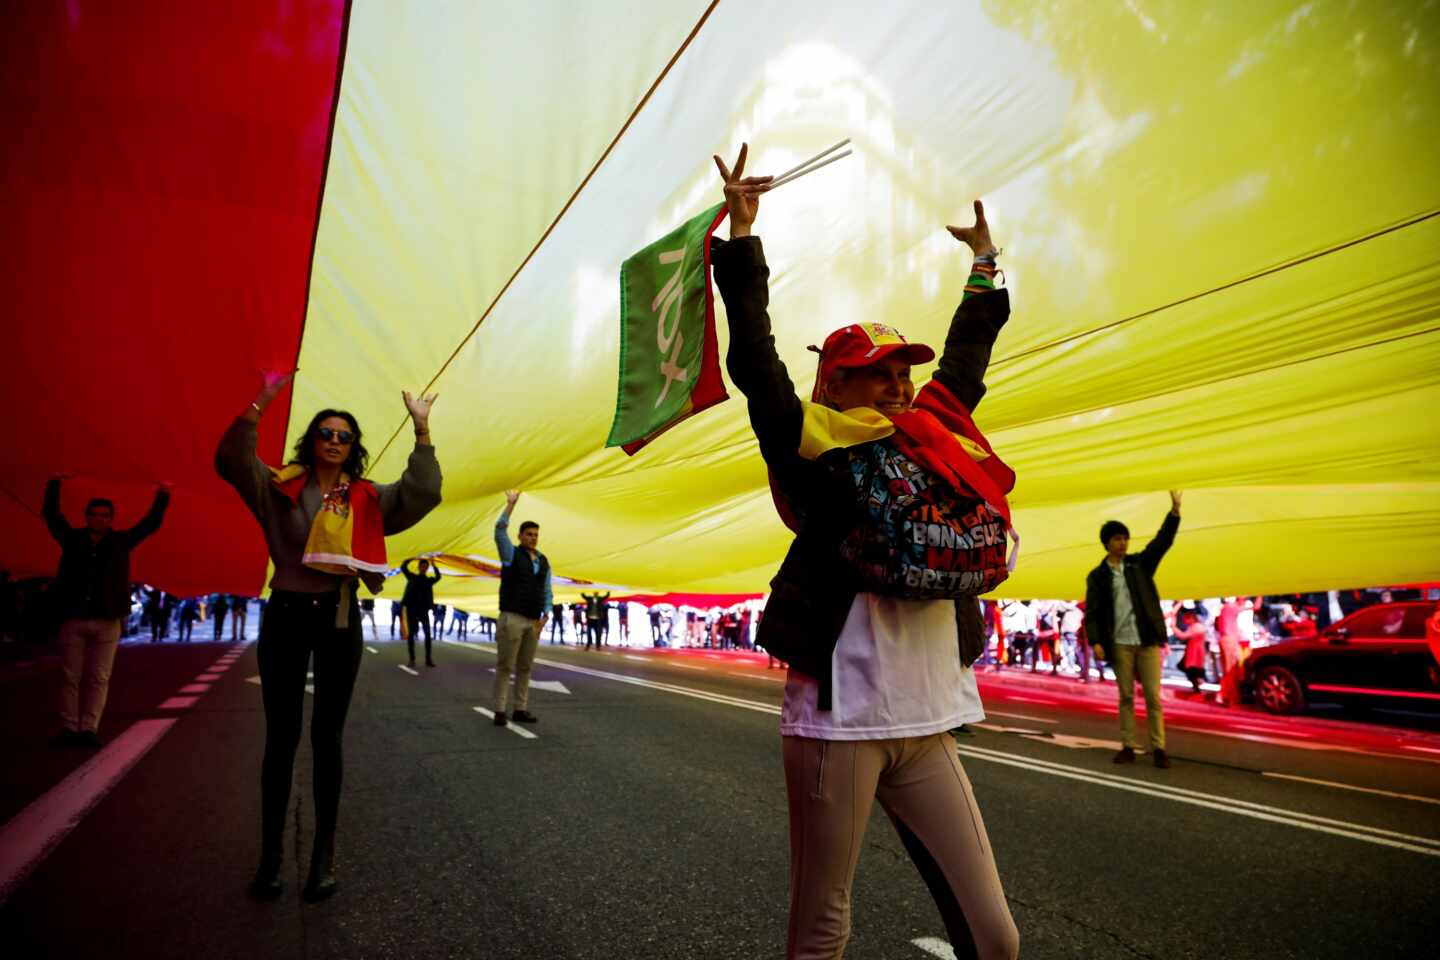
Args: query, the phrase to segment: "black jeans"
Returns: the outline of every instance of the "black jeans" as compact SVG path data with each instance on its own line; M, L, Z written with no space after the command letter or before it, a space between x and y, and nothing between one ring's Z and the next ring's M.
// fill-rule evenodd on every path
M585 644L585 649L589 650L593 644L597 648L601 646L602 642L602 628L600 620L588 621L588 631Z
M318 837L333 833L337 820L342 778L342 734L362 655L363 645L358 605L352 597L347 628L334 627L339 594L305 594L274 590L262 622L257 651L266 721L266 739L261 781L262 801L262 852L269 855L281 853L295 757L301 733L307 678L313 653L313 703L311 717L311 740L314 758L314 797L316 830Z
M432 661L431 608L416 606L406 608L405 613L408 623L407 637L409 657L412 663L415 661L415 646L416 632L423 628L425 643L425 654L427 663Z

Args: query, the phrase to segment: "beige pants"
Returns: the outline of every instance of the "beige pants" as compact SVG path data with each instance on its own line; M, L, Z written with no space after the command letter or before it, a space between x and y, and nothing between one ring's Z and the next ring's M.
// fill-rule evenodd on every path
M520 614L501 611L497 620L496 637L498 656L494 686L494 712L499 713L506 711L509 697L511 671L515 672L513 710L526 711L533 662L536 654L538 639L537 621Z
M958 957L1011 958L1018 956L1019 937L1008 907L980 812L949 734L917 738L861 741L829 741L797 737L781 737L789 807L790 853L790 912L786 956L792 960L841 958L850 933L850 895L855 868L874 799L879 799L936 902Z
M1145 701L1151 749L1166 749L1161 692L1162 651L1166 649L1163 645L1147 646L1115 644L1112 662L1119 690L1119 713L1123 746L1137 747L1136 738L1134 700L1134 685L1138 675Z
M110 678L121 632L121 620L71 619L61 623L59 635L63 669L63 682L61 700L61 721L66 730L96 732L106 704ZM81 679L85 680L85 710L81 712Z

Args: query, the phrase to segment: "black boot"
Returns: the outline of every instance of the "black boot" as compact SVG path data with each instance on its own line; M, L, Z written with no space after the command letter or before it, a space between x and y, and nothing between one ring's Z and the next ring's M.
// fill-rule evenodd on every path
M272 852L263 852L257 871L248 888L250 896L255 899L269 901L279 898L283 892L283 885L280 880L279 875L283 857L280 851L276 850Z
M307 902L316 903L327 899L336 893L337 887L334 865L334 836L333 832L323 835L317 834L311 860L310 870L302 895Z

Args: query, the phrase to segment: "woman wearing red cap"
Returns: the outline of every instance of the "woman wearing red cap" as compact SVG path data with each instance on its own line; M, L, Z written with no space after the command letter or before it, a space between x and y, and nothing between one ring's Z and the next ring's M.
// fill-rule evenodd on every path
M974 227L947 229L977 254L963 300L953 317L935 378L916 391L910 367L933 360L936 352L881 323L854 323L829 334L822 349L811 403L802 403L776 350L768 315L768 271L759 239L749 232L770 177L744 177L745 146L732 171L717 157L731 226L731 240L714 242L712 261L731 330L726 369L744 395L781 515L797 534L775 579L756 642L790 665L780 721L790 820L790 906L788 958L841 957L849 935L850 888L873 800L879 799L937 903L958 956L1016 957L1019 943L976 801L948 730L985 717L970 666L985 647L978 598L1007 576L1008 493L1015 478L972 422L992 347L1009 313L1007 293L993 288L996 252L978 200Z

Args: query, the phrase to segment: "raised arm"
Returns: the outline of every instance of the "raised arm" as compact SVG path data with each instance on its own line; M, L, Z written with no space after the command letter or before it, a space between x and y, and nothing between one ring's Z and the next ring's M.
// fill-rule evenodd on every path
M986 393L984 377L995 341L1009 314L1008 292L994 287L995 257L999 254L992 241L982 202L977 199L974 204L976 223L971 227L946 227L953 237L969 246L975 258L961 301L952 318L940 363L934 378L972 412Z
M262 517L269 504L268 490L270 479L270 471L256 454L258 423L263 412L293 377L293 372L285 373L267 371L262 374L262 386L255 398L230 425L222 436L216 451L214 464L217 472L224 480L235 488L246 505L257 518Z
M151 506L145 516L136 525L125 531L122 535L132 546L157 532L163 522L163 518L171 499L169 484L161 484L156 492Z
M53 538L63 546L64 540L72 529L64 517L60 507L60 498L63 476L57 475L51 477L47 482L45 489L42 513L48 529Z
M520 490L510 490L506 492L506 505L495 525L494 537L497 550L502 566L508 565L513 561L515 553L515 547L508 535L508 524L514 507L520 495Z
M401 395L414 424L415 445L409 457L405 471L397 483L376 485L383 522L384 535L388 536L401 532L415 525L441 502L441 475L428 427L430 409L438 394L416 397L405 391Z
M724 182L724 193L730 224L730 242L712 241L712 258L715 280L724 302L731 336L726 359L726 368L734 384L747 397L750 420L764 457L774 470L782 470L787 461L796 457L803 417L802 407L787 371L776 350L768 313L768 268L760 239L751 234L761 194L768 190L769 177L742 177L749 145L743 145L732 172L718 156L714 158Z
M1153 575L1163 557L1173 544L1175 535L1180 525L1180 508L1183 491L1173 490L1170 494L1172 502L1171 510L1166 516L1157 534L1140 554L1139 561Z

